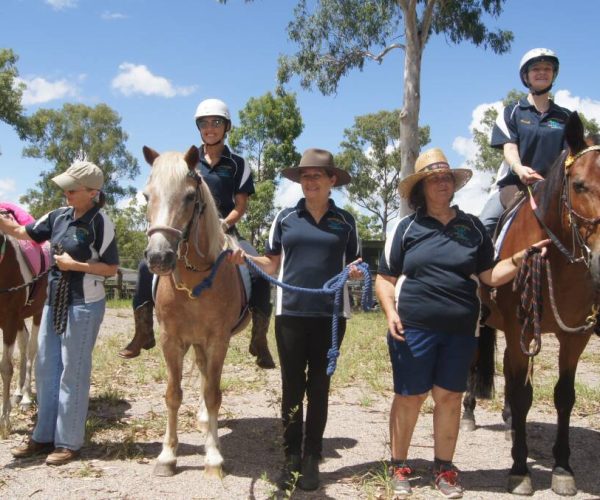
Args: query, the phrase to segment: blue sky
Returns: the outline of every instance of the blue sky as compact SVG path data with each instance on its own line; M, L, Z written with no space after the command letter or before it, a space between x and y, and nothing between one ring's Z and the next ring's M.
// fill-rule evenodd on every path
M249 5L240 0L232 0L225 6L209 0L1 0L0 5L0 47L12 48L19 56L18 69L28 88L25 99L27 114L41 108L59 108L66 102L78 102L93 106L101 102L110 105L122 118L122 126L129 136L127 147L139 160L143 173L131 183L141 189L148 173L141 151L144 144L159 150L184 150L199 140L192 116L197 103L207 97L220 97L229 104L235 118L250 97L260 96L275 87L278 55L294 53L295 47L287 39L286 26L291 19L296 0L257 0ZM499 101L511 88L519 88L518 67L521 56L532 47L550 47L558 53L562 67L554 89L558 102L600 121L599 72L596 54L600 2L585 0L512 0L507 3L504 14L489 25L512 30L516 36L510 53L500 56L468 44L453 46L442 37L431 37L423 56L420 122L431 126L431 145L443 148L455 168L462 165L473 152L470 129L486 107ZM288 88L296 93L306 128L296 143L300 152L309 147L322 147L337 153L344 129L351 126L355 116L402 107L403 53L395 50L381 64L367 63L363 72L354 71L342 81L335 97L302 90L295 78ZM14 201L37 181L41 171L52 168L43 161L21 158L23 144L9 127L0 123L0 200ZM478 174L457 199L462 207L477 214L490 181L488 176ZM285 205L299 196L297 186L284 182L281 186L278 201Z

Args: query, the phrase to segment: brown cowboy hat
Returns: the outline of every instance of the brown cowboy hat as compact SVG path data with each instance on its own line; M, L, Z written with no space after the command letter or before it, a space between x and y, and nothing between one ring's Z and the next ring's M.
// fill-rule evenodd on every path
M471 169L457 168L450 168L448 161L441 149L437 148L432 148L420 154L415 163L415 172L402 180L399 184L398 188L400 195L404 198L408 198L412 190L417 183L424 178L430 175L448 172L453 175L455 182L455 192L462 188L468 182L472 175Z
M336 180L334 187L345 185L351 182L352 179L348 172L335 166L333 156L330 152L322 149L312 148L308 148L303 154L299 165L283 169L280 173L284 177L295 182L300 182L300 174L302 168L323 168L331 175L336 175Z

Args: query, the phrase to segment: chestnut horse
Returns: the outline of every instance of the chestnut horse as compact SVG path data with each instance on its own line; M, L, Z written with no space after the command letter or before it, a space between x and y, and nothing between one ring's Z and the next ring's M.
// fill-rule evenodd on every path
M150 270L160 277L156 291L156 311L161 330L160 340L168 372L168 381L165 399L168 411L167 427L162 450L154 470L156 475L174 475L176 466L177 436L177 415L182 399L181 383L184 357L190 346L194 348L201 381L200 386L201 395L198 419L201 430L207 431L206 445L205 472L220 475L223 458L219 450L217 418L221 402L220 378L231 335L244 328L249 320L247 316L240 320L243 298L237 267L220 256L226 247L235 243L224 234L212 195L196 168L199 160L199 150L193 146L186 153L168 152L161 154L145 146L143 151L146 161L152 165L152 171L145 189L149 227L147 232L149 239L145 254ZM210 276L212 283L197 296L192 290Z
M35 291L31 297L32 290L27 286L34 278L26 265L16 240L0 231L0 327L3 333L3 350L0 368L3 383L2 408L0 419L0 433L5 434L10 430L10 416L11 406L10 389L13 373L13 355L15 342L18 338L20 352L19 381L15 395L21 406L26 408L32 404L32 371L37 351L37 337L46 295L47 275L43 275L35 285ZM30 335L24 320L32 316L32 327Z
M512 448L513 463L509 474L508 489L511 493L528 495L533 493L529 470L527 466L526 419L532 403L533 393L531 378L534 357L541 346L542 338L539 332L554 332L559 342L558 370L559 378L554 390L554 400L557 413L557 433L553 449L554 463L552 477L552 490L559 495L575 495L577 490L570 463L569 431L570 417L575 400L575 374L579 359L592 334L598 313L600 282L600 146L587 147L583 134L583 126L577 114L573 112L565 128L565 136L568 148L555 162L546 180L537 184L530 199L519 208L507 232L500 253L500 258L506 258L540 240L551 237L552 241L544 262L531 254L520 271L533 270L533 279L541 284L537 297L527 300L525 285L514 292L510 284L498 288L495 304L488 301L490 308L497 308L501 316L492 314L491 325L505 332L506 346L504 358L505 394L507 409L511 412ZM537 308L536 303L542 301L544 308Z

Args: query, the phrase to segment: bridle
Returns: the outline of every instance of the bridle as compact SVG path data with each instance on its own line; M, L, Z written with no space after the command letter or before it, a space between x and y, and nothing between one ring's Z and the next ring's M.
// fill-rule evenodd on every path
M596 145L585 148L575 155L569 155L565 161L565 170L561 198L563 205L566 210L572 237L572 249L579 248L581 255L579 258L575 258L573 251L569 257L569 262L583 262L589 269L591 260L591 251L587 243L590 237L600 222L600 217L590 218L584 216L578 213L572 206L571 198L567 180L569 176L570 168L577 159L590 152L595 151L600 151L600 146ZM583 237L579 230L580 225L585 231Z
M198 269L190 263L188 258L189 240L194 224L197 224L206 207L206 203L202 196L202 192L201 187L203 180L200 174L194 168L185 175L196 182L194 206L192 214L184 229L182 230L166 225L153 225L148 228L146 232L147 236L149 237L158 232L170 234L176 237L177 255L179 260L183 260L187 269L197 272L201 272L206 270ZM201 256L203 255L198 246L198 237L194 242L196 252Z

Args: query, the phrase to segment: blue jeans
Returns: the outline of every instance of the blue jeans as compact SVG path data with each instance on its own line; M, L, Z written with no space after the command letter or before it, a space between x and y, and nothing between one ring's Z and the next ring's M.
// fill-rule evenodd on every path
M504 210L500 198L500 192L498 190L489 197L480 214L479 218L485 227L489 235L493 238L499 220Z
M36 380L38 411L37 423L33 433L33 440L43 443L53 442L56 447L62 447L78 451L84 443L86 417L88 408L92 362L92 353L105 311L105 299L93 303L69 306L67 328L62 335L56 334L53 324L53 308L45 305L38 340L38 353L36 365Z

